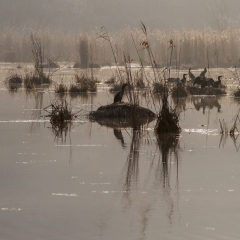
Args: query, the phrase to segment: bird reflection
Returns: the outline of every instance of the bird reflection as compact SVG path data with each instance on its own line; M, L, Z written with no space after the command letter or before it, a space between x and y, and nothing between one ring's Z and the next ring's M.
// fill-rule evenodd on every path
M211 97L194 97L192 100L194 106L197 111L199 111L201 108L202 106L203 110L203 114L205 114L205 112L206 108L213 109L215 107L216 107L218 112L220 112L221 108L221 106L219 102L219 98Z
M114 134L114 135L116 138L117 139L121 142L122 148L126 148L126 144L125 144L121 129L114 128L113 130Z
M186 105L188 101L189 103L189 99L187 98L177 98L176 97L172 98L173 100L173 102L178 113L179 112L186 111Z

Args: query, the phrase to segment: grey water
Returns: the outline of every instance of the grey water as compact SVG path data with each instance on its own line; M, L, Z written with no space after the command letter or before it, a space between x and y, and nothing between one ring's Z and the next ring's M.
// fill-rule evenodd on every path
M228 94L222 97L208 96L195 96L179 100L180 124L182 131L177 138L165 137L159 139L154 132L154 121L138 132L130 128L112 128L82 119L76 120L61 138L55 135L44 110L57 96L52 88L38 89L35 93L27 94L23 88L11 93L4 84L5 77L16 65L0 64L0 86L0 192L0 239L28 240L39 239L73 240L78 239L190 239L240 239L239 223L240 219L240 164L239 155L240 141L237 134L233 137L220 134L220 121L225 121L229 130L231 128L239 111L239 101ZM87 111L96 110L98 107L112 102L113 96L105 85L100 82L97 93L67 99L75 108ZM103 69L94 73L101 79L111 76L111 72ZM75 73L72 69L62 69L68 73ZM229 85L233 84L230 80Z

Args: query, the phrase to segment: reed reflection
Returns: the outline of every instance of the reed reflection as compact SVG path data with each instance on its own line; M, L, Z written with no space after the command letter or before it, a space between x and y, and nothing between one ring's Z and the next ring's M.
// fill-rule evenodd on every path
M179 150L179 135L169 134L163 134L161 135L157 135L157 144L159 149L160 155L159 161L157 166L156 173L158 173L160 178L159 179L165 189L170 187L170 181L169 176L170 178L171 164L172 153L173 155L177 165L177 170L176 175L177 179L177 187L178 185L178 170Z
M125 167L126 169L126 174L124 188L124 197L128 197L131 191L131 186L132 184L136 185L138 184L139 164L139 158L140 142L142 135L142 131L140 130L132 130L132 139L130 149L130 151L128 155Z
M156 136L156 145L157 149L151 153L152 158L145 162L142 161L141 149L144 143L145 142L149 143L149 139L146 131L140 130L132 130L132 138L129 152L126 163L124 167L123 201L124 209L132 207L137 207L139 214L141 226L140 234L144 240L148 227L148 223L150 220L152 215L151 210L162 211L166 214L166 219L169 225L172 225L174 215L180 215L178 211L178 201L179 197L178 190L179 185L178 172L180 153L179 135L160 135ZM146 163L148 163L148 171L146 171ZM145 170L146 175L140 175L144 172ZM140 169L143 165L144 162L144 168Z

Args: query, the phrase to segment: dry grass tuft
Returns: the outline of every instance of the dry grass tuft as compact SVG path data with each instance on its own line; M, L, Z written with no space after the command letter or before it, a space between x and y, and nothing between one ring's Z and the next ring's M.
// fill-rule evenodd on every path
M76 73L75 78L75 80L77 84L72 86L72 89L77 91L80 92L88 92L86 91L92 92L96 92L97 90L97 84L95 84L99 81L97 79L88 77L83 74L81 75L77 75Z
M12 84L19 84L21 85L23 81L22 76L16 73L14 73L8 76L7 77L5 81L5 83Z
M68 92L68 86L66 84L60 83L61 84L55 85L55 91L54 89L55 92L60 94L64 94Z
M49 113L50 121L51 124L55 125L55 126L60 124L66 121L71 121L75 118L75 114L72 113L72 108L70 107L69 106L65 99L64 102L63 100L60 104L56 103L56 102L45 108L43 109ZM48 109L51 108L50 110Z
M168 102L167 98L167 94L164 94L162 97L162 107L158 115L157 122L155 127L155 131L157 134L170 133L178 133L182 130L181 129L179 125L179 116L176 111L176 109L172 109Z

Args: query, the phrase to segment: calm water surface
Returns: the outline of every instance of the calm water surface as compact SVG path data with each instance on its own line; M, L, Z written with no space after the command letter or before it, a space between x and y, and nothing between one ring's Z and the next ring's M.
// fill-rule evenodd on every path
M40 117L47 113L43 110L56 96L52 90L43 89L33 94L26 94L23 89L11 94L2 82L0 92L0 129L1 133L0 140L1 155L0 160L0 233L1 239L25 240L40 239L72 240L79 239L93 240L98 239L108 240L129 239L240 239L239 223L240 219L240 165L239 154L240 142L237 136L233 138L220 135L219 119L227 122L230 129L239 111L239 102L230 96L217 97L194 97L179 101L180 117L180 125L183 130L178 139L165 141L156 137L153 130L154 122L139 132L128 129L112 128L81 120L76 121L63 138L58 138L53 134L48 118ZM98 93L70 99L73 106L87 110L95 110L100 106L112 102L113 95L100 84ZM1 81L4 81L5 77L13 65L1 65L0 71ZM104 70L94 73L100 76L106 76Z

